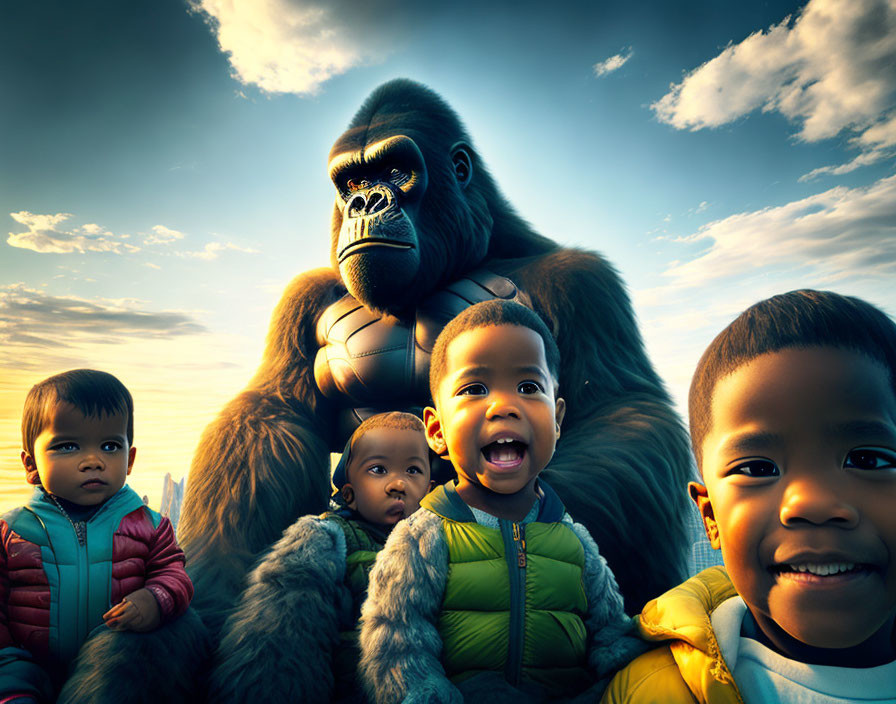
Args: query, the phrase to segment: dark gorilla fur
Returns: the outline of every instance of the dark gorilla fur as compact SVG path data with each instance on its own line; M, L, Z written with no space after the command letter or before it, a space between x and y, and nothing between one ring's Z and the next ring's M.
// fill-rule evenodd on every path
M181 617L150 633L122 632L101 628L83 644L72 666L72 671L56 700L59 704L195 704L203 695L204 672L211 655L207 631L197 613L191 607Z
M329 448L342 447L332 435L336 409L316 388L313 367L318 347L314 330L323 310L348 291L368 307L402 317L424 296L473 269L484 268L511 279L554 332L561 353L560 390L568 410L555 457L544 473L575 519L587 525L618 578L629 612L637 612L646 601L681 581L684 575L686 489L691 463L687 437L658 376L647 358L628 297L614 268L594 252L564 248L533 231L502 197L455 113L437 94L414 82L398 79L379 87L366 100L331 152L331 174L338 188L332 226L332 267L301 274L289 285L272 318L263 363L245 391L231 401L203 434L190 473L179 533L196 587L195 605L211 629L216 632L243 587L247 568L298 516L327 509ZM414 143L400 139L395 156L412 174L411 186L388 184L381 191L404 201L408 222L390 232L402 242L416 239L414 253L399 249L338 260L348 186L344 166L357 182L382 178L366 162L375 143L400 134ZM392 284L403 276L399 291Z

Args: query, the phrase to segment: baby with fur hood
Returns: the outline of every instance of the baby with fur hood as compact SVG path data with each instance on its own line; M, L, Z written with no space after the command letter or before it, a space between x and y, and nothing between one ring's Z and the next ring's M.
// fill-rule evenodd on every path
M369 417L354 431L333 474L338 509L319 516L303 516L290 527L250 575L249 585L224 626L211 683L214 701L245 701L358 702L365 699L356 677L359 654L356 628L371 566L393 526L418 508L420 500L431 487L429 451L420 419L408 413L390 412Z

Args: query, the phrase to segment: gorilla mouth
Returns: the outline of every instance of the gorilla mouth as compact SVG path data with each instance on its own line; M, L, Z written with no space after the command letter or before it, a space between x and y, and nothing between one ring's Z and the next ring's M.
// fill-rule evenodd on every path
M406 242L381 238L364 238L353 242L346 246L338 255L338 262L341 263L350 256L357 253L361 250L376 247L380 247L404 250L414 249L414 245Z

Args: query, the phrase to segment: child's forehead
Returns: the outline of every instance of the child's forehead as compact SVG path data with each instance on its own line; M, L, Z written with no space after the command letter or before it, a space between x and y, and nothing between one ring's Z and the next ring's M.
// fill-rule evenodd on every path
M508 323L482 326L463 331L450 341L446 350L446 364L448 371L453 371L459 366L469 363L470 359L476 357L480 358L484 367L495 366L497 362L491 353L501 349L511 349L515 358L521 362L533 366L546 367L546 356L544 342L538 332L526 326Z
M123 409L119 410L99 410L95 412L85 411L78 406L64 399L54 396L46 401L42 417L44 429L75 429L89 426L107 430L124 430L127 425L127 411Z
M389 426L377 426L367 430L352 442L350 464L355 465L363 463L373 457L385 460L415 457L428 463L428 447L424 431L411 428L401 428Z
M864 432L876 425L889 426L896 422L896 399L888 371L877 361L859 352L833 347L785 348L750 359L716 382L711 401L711 425L703 443L738 442L743 436L755 444L763 440L780 442L813 434L847 435L851 432Z

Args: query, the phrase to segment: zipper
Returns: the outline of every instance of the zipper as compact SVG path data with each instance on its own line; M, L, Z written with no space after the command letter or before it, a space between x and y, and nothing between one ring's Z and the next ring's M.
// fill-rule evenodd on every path
M84 547L86 544L86 522L82 521L74 522L53 494L46 493L67 520L69 521L73 528L77 539L79 547Z
M79 607L76 619L76 634L86 634L88 615L88 587L86 537L87 530L86 521L74 521L60 503L53 495L48 493L49 497L62 514L73 527L79 548L78 553L78 573L77 578L78 600Z
M525 530L524 524L500 520L501 530L505 546L505 557L508 567L510 594L510 612L508 652L504 678L513 686L518 686L521 676L524 639L525 613L525 589L527 558L526 553Z

